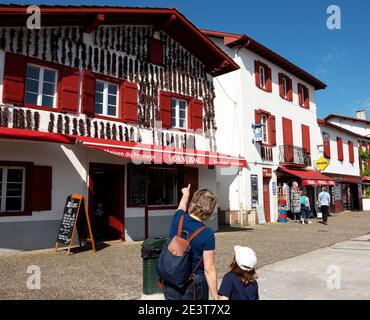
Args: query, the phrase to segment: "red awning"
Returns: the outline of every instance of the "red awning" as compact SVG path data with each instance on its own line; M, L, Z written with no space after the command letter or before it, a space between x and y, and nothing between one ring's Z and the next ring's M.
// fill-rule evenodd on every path
M279 167L279 170L297 177L300 178L303 186L333 186L335 185L335 181L331 178L328 177L324 175L318 171L308 170L295 170L282 167Z
M336 174L328 173L327 175L333 179L337 182L342 183L346 183L361 184L363 181L363 177L359 176L355 176L347 175Z
M247 167L246 159L235 157L214 152L186 149L171 147L159 146L148 144L144 144L132 142L126 142L85 137L77 137L77 141L81 142L86 146L90 148L97 149L122 157L130 159L134 162L141 162L161 164L182 164L195 165L218 166L234 166Z
M52 133L36 131L24 129L6 128L0 127L0 138L14 139L25 140L37 141L48 142L52 142L66 144L74 144L76 140L75 137L67 135L61 134Z

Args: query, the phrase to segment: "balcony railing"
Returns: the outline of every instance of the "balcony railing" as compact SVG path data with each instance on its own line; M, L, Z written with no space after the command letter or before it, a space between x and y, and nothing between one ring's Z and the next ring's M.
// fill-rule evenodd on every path
M299 165L307 167L307 166L311 166L312 162L311 161L311 157L304 148L298 147L291 145L281 145L279 148L279 162L281 163L288 164Z
M273 148L271 146L261 145L261 157L262 161L269 162L273 162Z

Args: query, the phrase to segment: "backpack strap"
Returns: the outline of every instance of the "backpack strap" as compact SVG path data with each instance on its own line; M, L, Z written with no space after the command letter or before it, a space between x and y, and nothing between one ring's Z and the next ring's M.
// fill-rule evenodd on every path
M181 237L182 232L182 228L184 219L186 213L182 215L181 215L178 226L177 235L177 236Z
M205 226L201 226L203 227L200 227L190 236L189 241L190 242L203 230L207 227Z

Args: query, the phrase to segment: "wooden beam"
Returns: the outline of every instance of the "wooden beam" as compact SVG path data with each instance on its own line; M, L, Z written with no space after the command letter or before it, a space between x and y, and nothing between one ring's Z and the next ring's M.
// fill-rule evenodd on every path
M105 15L100 13L95 18L89 25L85 27L84 32L85 33L90 33L98 28L105 20Z

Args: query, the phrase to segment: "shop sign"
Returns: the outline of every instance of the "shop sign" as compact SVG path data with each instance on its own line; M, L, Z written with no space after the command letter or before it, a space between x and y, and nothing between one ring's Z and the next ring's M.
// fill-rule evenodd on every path
M257 208L258 200L258 175L251 175L251 207L253 208Z
M329 165L330 161L323 156L321 156L316 162L316 166L319 170L324 171L327 167Z
M253 133L253 142L262 142L263 140L263 125L261 124L254 124L252 125Z
M277 195L277 186L276 182L272 182L272 192L274 196Z

